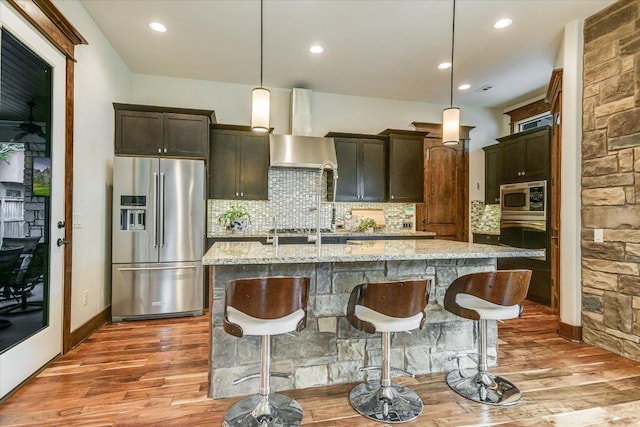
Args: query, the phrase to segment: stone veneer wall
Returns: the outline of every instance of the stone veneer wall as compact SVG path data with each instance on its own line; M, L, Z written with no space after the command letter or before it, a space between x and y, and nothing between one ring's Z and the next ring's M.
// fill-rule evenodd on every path
M585 20L584 39L582 177L582 308L583 338L586 342L635 360L640 360L640 110L640 0L621 0ZM594 229L604 229L604 243L594 242Z
M272 371L291 373L292 379L272 378L272 391L304 388L321 385L360 381L379 378L379 371L363 372L358 369L365 366L380 366L382 357L381 334L367 334L351 327L346 318L346 310L351 290L359 283L422 278L430 280L429 301L426 311L426 324L422 330L392 333L391 342L391 365L418 374L450 371L458 367L469 368L475 365L466 357L452 358L461 352L475 352L477 339L476 322L461 318L446 311L442 306L445 292L456 277L471 273L496 270L496 259L381 261L305 264L237 265L219 265L212 268L214 283L213 291L210 398L221 398L256 393L257 381L247 381L234 386L232 380L259 371L260 353L260 336L234 337L223 330L224 286L230 279L282 275L306 276L310 278L307 327L299 333L272 336ZM497 364L497 327L495 322L489 322L488 354L496 359L490 359L489 364L493 366Z
M250 212L252 222L247 231L252 232L266 232L273 227L273 216L278 218L277 228L316 228L316 213L309 210L316 207L317 186L319 181L319 175L317 171L301 169L270 169L268 186L269 200L209 200L207 207L207 226L208 236L225 231L224 227L220 226L217 221L219 214L232 204L239 204L245 206ZM343 218L353 208L383 209L385 213L386 225L387 230L403 230L403 222L415 223L414 218L415 208L413 204L397 203L354 203L336 202L336 219ZM323 203L322 212L322 228L331 228L332 203Z

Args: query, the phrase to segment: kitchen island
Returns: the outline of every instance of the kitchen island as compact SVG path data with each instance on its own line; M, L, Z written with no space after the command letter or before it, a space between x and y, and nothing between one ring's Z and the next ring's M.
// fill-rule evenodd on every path
M461 351L475 350L474 324L449 313L442 308L442 301L447 288L455 278L469 273L495 270L497 257L543 256L543 251L430 239L426 240L382 240L350 242L344 244L263 246L260 242L216 242L203 257L203 265L209 265L211 330L210 398L218 398L256 393L258 385L251 381L234 386L232 380L259 371L260 337L235 338L223 331L224 289L226 282L232 279L273 275L295 275L311 277L307 327L295 336L281 335L272 337L272 371L291 372L291 379L273 378L272 386L274 391L356 381L378 376L378 371L360 372L358 367L379 365L382 357L379 338L353 329L346 319L346 308L351 288L360 283L424 277L430 281L430 297L426 312L425 329L392 334L391 365L418 374L449 371L457 367L457 361L448 359ZM489 327L489 355L497 356L497 335L495 323ZM467 358L461 358L462 366L472 366Z

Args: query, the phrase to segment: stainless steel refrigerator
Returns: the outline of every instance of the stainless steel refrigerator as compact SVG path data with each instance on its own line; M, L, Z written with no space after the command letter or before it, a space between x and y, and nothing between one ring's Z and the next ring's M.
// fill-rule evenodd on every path
M200 315L203 311L203 273L201 260L204 250L205 228L205 169L203 160L132 157L118 157L114 158L113 171L112 260L112 318L114 322L132 319Z

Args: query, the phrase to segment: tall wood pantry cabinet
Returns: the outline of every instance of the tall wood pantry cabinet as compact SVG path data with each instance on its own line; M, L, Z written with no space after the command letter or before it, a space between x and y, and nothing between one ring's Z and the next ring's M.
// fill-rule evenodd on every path
M215 114L213 110L202 110L129 104L114 103L115 115L115 142L114 151L118 155L163 156L187 158L200 158L204 159L208 158L209 134L209 122L215 122Z

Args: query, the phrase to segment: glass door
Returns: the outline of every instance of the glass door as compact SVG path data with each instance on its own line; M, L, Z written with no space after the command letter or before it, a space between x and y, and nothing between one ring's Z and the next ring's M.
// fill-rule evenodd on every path
M58 355L62 349L63 281L63 249L56 245L57 238L64 238L63 231L53 225L64 218L65 106L65 57L47 42L6 4L0 2L0 24L2 28L0 43L0 398L6 395Z

